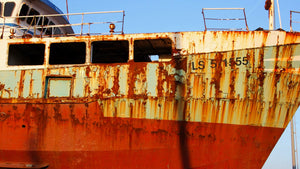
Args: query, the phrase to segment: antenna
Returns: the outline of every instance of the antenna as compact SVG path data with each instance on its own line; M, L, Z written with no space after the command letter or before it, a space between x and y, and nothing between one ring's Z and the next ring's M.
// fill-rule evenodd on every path
M69 13L68 4L68 0L66 0L66 4L67 16L68 22L69 20Z

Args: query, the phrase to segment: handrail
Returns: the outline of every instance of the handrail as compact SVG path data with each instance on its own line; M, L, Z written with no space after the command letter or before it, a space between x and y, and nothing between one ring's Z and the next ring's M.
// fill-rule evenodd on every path
M249 31L249 30L246 17L245 8L202 8L203 19L204 21L205 31L210 30L244 30ZM242 10L243 12L244 17L242 18L217 18L205 17L205 11L207 10ZM208 28L207 25L207 20L222 21L239 21L244 20L245 22L245 28Z
M293 13L298 14L300 14L300 11L292 11L291 9L290 14L290 32L293 32L292 24L295 23L300 23L300 21L293 21Z
M8 26L4 24L9 20L17 23L21 23L20 20L24 20L27 18L31 18L32 20L31 24L20 25L13 27L16 31L19 30L25 31L24 30L30 31L28 30L33 30L34 34L32 35L34 36L38 35L36 33L38 29L42 29L44 31L40 31L39 36L43 36L45 33L45 29L50 28L65 28L69 27L73 29L76 26L81 26L79 32L74 32L74 35L82 35L87 34L87 35L91 34L91 25L108 24L121 24L121 25L118 30L119 31L114 31L112 32L117 33L124 34L124 26L125 12L126 11L123 10L119 11L115 11L93 12L80 13L58 14L39 15L23 16L16 16L4 17L0 17L3 21L1 37L2 39L6 28L12 28L12 26ZM106 21L90 22L86 21L87 15L92 15L94 16L99 14L120 14L123 16L118 16L117 19L110 21ZM50 25L50 20L49 18L62 17L66 17L66 16L70 17L75 16L81 16L81 20L76 23ZM88 30L86 33L84 30L84 26L88 26ZM45 21L45 18L48 18L48 23L45 24L47 25L43 25ZM96 34L104 34L106 33L99 32L93 32ZM107 26L108 30L107 33L111 32ZM42 23L41 26L37 24Z

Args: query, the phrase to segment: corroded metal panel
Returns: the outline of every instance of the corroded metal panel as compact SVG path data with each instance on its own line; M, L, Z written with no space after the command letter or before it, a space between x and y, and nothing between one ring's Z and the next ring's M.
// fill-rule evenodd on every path
M152 166L134 163L139 168L166 168L171 165L171 168L221 168L226 165L230 168L260 168L297 109L300 102L299 96L300 34L274 31L270 32L257 32L196 32L141 34L101 36L19 39L6 40L9 44L44 43L46 47L45 56L45 64L34 66L8 66L0 62L0 153L12 153L17 150L15 158L4 156L7 161L19 161L40 162L48 160L57 168L66 167L57 162L57 155L67 157L72 161L71 167L87 166L92 168L101 164L108 167L115 155L127 160L152 158L155 151L159 154ZM92 42L103 40L129 40L129 61L125 63L90 63ZM159 39L168 37L173 41L171 61L134 62L134 41L144 39ZM48 63L51 43L72 41L85 42L88 46L85 64L67 65L52 65ZM100 160L90 164L79 161L98 159L97 156L104 157L103 152L107 158L107 162ZM120 162L113 164L117 168L135 168L131 165ZM210 159L227 160L226 164L217 165ZM0 50L0 60L7 56L7 50ZM208 154L208 159L198 159ZM7 140L19 140L14 143ZM227 152L232 158L228 159Z

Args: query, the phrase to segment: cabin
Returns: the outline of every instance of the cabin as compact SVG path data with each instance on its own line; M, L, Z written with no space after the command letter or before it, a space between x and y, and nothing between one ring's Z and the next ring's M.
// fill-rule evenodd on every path
M0 0L0 22L1 28L0 32L1 38L6 37L13 36L11 35L26 36L42 35L47 36L58 35L73 34L73 30L71 26L69 26L69 22L66 16L62 12L61 10L48 0ZM53 27L54 24L57 27Z

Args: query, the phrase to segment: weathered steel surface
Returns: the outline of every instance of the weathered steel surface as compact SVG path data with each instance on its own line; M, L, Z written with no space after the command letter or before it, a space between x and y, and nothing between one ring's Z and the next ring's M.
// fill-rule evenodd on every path
M190 168L210 168L214 169L221 168L261 168L269 153L275 145L283 130L280 128L273 128L239 125L209 123L187 122L125 118L111 118L103 117L99 112L100 106L96 103L88 104L49 104L43 105L29 104L15 105L19 107L14 109L14 105L6 105L7 111L18 112L36 112L34 113L25 113L27 117L20 120L14 119L15 123L9 126L15 126L14 128L8 127L5 136L6 139L1 139L1 146L5 145L5 149L0 151L1 159L11 163L15 163L20 161L35 164L48 163L50 168L144 168L148 169L157 168L171 168L175 169Z
M254 169L261 167L298 107L299 99L300 36L295 33L273 31L271 32L198 32L141 34L33 39L14 39L0 42L3 49L0 53L0 88L0 163L17 162L44 164L49 164L49 168L132 168L244 168ZM170 38L173 42L173 59L167 62L134 62L134 40L149 39L159 39ZM129 40L129 63L91 64L91 42L102 40ZM86 64L78 65L48 65L50 44L56 42L71 42L83 42L87 43ZM38 66L7 66L8 44L41 43L46 45L45 64Z

